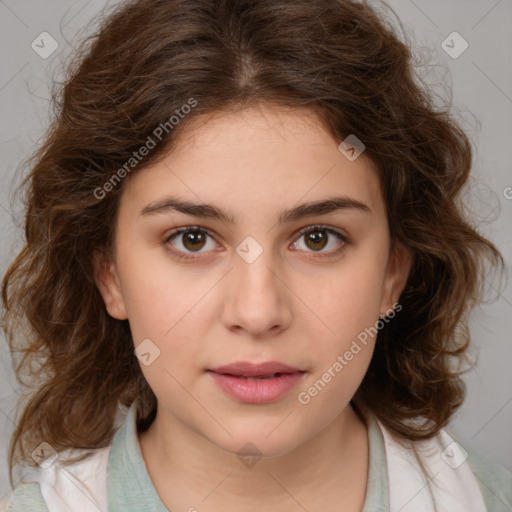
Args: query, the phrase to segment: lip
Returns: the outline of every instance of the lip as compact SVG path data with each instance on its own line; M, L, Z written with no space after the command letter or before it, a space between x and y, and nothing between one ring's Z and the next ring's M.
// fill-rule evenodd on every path
M241 402L255 404L263 404L277 400L286 394L301 381L306 372L282 363L272 361L264 363L256 364L248 362L238 362L216 368L207 372L224 393ZM277 373L281 375L260 379L246 379L245 377L269 376Z
M208 370L220 374L227 374L237 376L254 377L271 375L277 373L297 373L303 371L299 369L276 361L263 362L258 364L247 361L240 361Z

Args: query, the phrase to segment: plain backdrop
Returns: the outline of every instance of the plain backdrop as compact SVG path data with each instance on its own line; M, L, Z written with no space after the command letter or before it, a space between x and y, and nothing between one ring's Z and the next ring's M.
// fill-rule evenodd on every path
M506 261L509 274L512 257L512 32L509 27L512 16L512 0L392 0L387 3L395 10L413 44L413 53L424 61L417 71L442 101L450 101L456 118L460 121L475 147L473 174L467 200L479 222L478 229L499 247ZM2 276L22 244L23 210L13 199L13 192L25 170L19 165L36 147L48 124L51 80L61 77L59 69L79 39L92 31L91 21L108 3L104 0L44 0L0 0L0 117L0 272ZM512 470L512 346L510 328L512 313L512 291L509 283L498 291L497 282L489 279L487 297L493 301L474 310L471 319L472 356L478 360L477 367L465 376L468 391L466 400L447 428L495 461ZM17 389L5 340L0 333L0 498L8 492L7 453L9 439L14 426L14 410ZM52 49L50 36L58 46L50 56L42 55L32 47L44 36L46 52ZM375 0L371 4L381 10L381 1Z

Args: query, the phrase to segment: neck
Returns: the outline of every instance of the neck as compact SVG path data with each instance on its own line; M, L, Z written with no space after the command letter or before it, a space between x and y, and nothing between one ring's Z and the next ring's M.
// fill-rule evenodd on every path
M261 505L273 507L277 510L297 509L297 502L308 510L319 509L319 497L337 508L341 505L340 499L345 500L348 509L360 510L364 501L368 470L368 439L367 428L362 417L350 405L317 435L283 455L275 457L265 457L243 464L237 455L223 450L201 435L185 426L174 416L159 409L154 421L147 430L139 434L139 442L146 466L157 491L167 508L188 510L193 504L200 506L205 497L206 510L222 510L228 504L236 502L238 509L245 511L256 510Z

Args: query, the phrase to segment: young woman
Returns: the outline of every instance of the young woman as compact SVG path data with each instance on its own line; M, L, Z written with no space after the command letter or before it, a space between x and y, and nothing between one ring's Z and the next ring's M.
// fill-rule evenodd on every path
M24 354L16 373L32 381L9 448L12 492L3 505L7 511L188 511L255 510L434 511L504 511L512 508L512 475L448 433L444 428L465 397L460 367L468 345L467 314L481 297L486 257L493 265L504 264L498 249L472 227L458 196L471 171L471 146L463 131L446 111L438 111L413 74L409 49L367 4L344 0L138 0L122 3L83 46L58 98L58 113L27 177L26 245L8 270L3 281L4 327L11 350ZM13 486L12 471L20 463L20 482Z

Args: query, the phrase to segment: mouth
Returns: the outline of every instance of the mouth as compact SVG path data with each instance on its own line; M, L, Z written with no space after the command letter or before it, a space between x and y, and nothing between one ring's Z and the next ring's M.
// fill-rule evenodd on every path
M207 371L211 376L215 384L228 396L240 402L256 404L262 404L275 401L284 396L301 381L306 371L276 362L258 364L244 363L237 363Z
M262 380L280 377L285 375L289 375L293 373L305 373L303 372L292 372L288 373L276 373L269 375L251 376L237 375L226 373L221 373L221 375L225 375L238 378L245 380Z
M210 369L208 371L224 375L228 375L241 378L254 379L262 379L279 377L283 375L299 373L304 373L304 370L276 361L272 361L260 363L254 363L247 361L241 361Z

